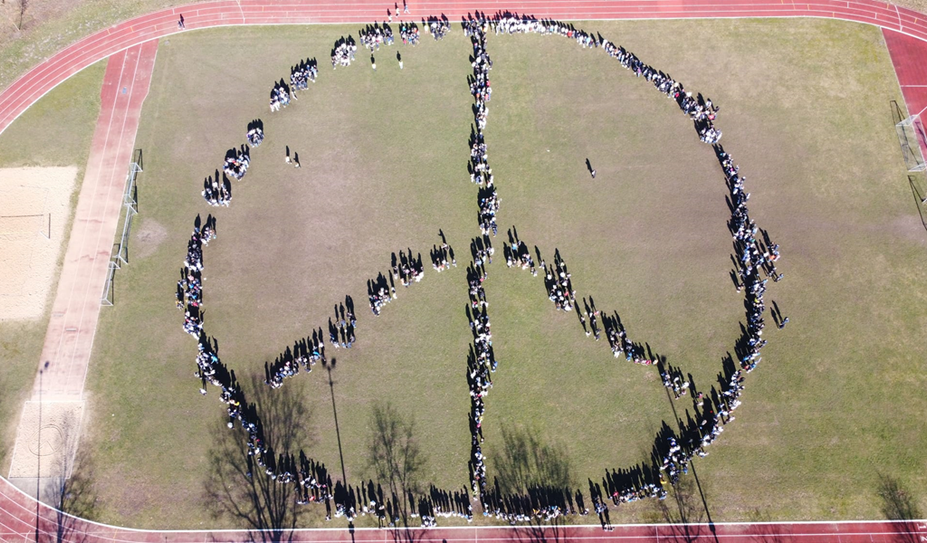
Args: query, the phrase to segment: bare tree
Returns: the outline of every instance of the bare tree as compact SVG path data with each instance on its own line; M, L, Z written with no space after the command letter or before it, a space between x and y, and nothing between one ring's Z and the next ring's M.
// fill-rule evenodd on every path
M503 450L499 453L494 453L493 457L498 459L495 465L499 490L503 495L521 495L538 488L563 489L570 489L573 485L572 469L566 449L562 445L542 442L536 431L532 431L522 428L502 427Z
M94 519L97 499L93 486L93 463L86 450L80 448L77 421L72 413L66 417L60 427L62 443L64 447L55 458L51 476L46 483L43 495L48 504L54 508L53 516L43 518L40 532L47 543L82 542L87 537L79 530L81 519Z
M204 490L208 508L214 519L230 519L251 531L252 541L289 541L297 524L308 512L306 507L297 506L296 483L288 484L279 483L264 473L248 454L247 432L239 427L228 429L224 420L216 422L213 445L208 455L210 466ZM297 456L299 448L310 446L311 436L306 434L311 422L311 414L305 400L305 393L301 381L297 380L280 389L272 389L263 384L260 377L252 376L249 399L254 402L262 423L266 445L277 454L291 453Z
M18 30L22 30L23 27L24 17L29 5L29 0L20 0L19 7L19 19Z
M671 525L672 533L668 536L669 540L689 543L707 535L703 529L703 523L705 519L705 510L704 505L697 495L697 490L693 477L681 477L676 485L672 486L668 497L664 500L659 500L655 502L660 515L665 522Z
M566 448L558 443L550 443L542 440L535 429L502 426L502 451L493 451L492 457L497 459L493 464L496 474L495 481L498 491L504 496L520 496L533 495L543 502L549 500L553 497L571 493L574 485L572 468ZM565 534L562 528L562 516L546 521L533 514L529 525L516 528L514 533L519 540L543 543L565 540Z

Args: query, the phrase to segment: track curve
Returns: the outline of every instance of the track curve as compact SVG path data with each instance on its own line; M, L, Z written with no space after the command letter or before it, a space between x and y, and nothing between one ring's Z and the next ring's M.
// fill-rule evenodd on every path
M283 24L362 23L384 19L389 2L374 0L350 0L343 2L332 0L285 0L271 3L265 0L242 0L209 2L165 9L128 20L86 37L57 53L24 74L0 94L0 134L31 105L64 80L94 63L132 46L180 32L223 26ZM598 0L515 0L503 3L474 0L415 0L409 3L413 16L444 13L454 22L473 10L493 12L502 9L562 20L781 17L808 17L831 18L874 25L927 41L927 15L886 3L867 0L815 0L807 2L759 0L640 0L620 1ZM182 12L187 29L178 29L177 21Z

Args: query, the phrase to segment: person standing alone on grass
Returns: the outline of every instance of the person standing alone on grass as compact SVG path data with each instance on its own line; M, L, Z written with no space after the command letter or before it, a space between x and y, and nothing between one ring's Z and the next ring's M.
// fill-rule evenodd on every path
M404 69L403 68L403 63L402 58L399 52L397 50L397 55L396 55L398 62L400 70Z
M301 167L300 165L298 153L294 153L293 163L294 163L295 168L299 168Z

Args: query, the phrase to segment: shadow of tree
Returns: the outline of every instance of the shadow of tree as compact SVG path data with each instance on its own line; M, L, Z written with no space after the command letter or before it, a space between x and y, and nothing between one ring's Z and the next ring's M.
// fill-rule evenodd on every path
M64 449L57 455L51 476L47 480L42 494L47 504L54 508L53 516L41 519L39 532L41 541L61 543L66 541L76 543L84 542L88 536L77 530L84 519L92 520L96 514L97 497L94 491L94 466L88 453L79 447L79 438L76 434L78 426L74 414L65 416L60 427Z
M503 426L501 430L502 450L493 452L496 490L503 497L533 504L558 503L560 497L571 493L574 486L573 471L568 452L562 444L546 442L541 439L537 430L533 428ZM546 542L565 541L562 516L546 520L536 514L531 514L529 524L515 529L515 536L521 541ZM533 513L529 508L524 513Z
M882 502L881 511L887 520L894 521L893 526L894 530L893 539L899 543L915 543L921 541L917 531L915 520L922 518L915 499L907 489L903 487L899 480L893 477L880 473L878 482L877 493Z
M568 540L564 532L562 523L563 517L557 517L546 523L537 518L532 519L529 525L516 528L514 532L518 541L524 541L540 543L546 543L566 541Z
M239 427L230 430L224 423L215 425L212 446L208 454L209 470L204 486L204 498L207 502L207 508L214 519L229 519L248 529L250 540L270 542L291 541L297 522L307 514L306 508L296 505L298 484L281 484L263 472L249 454L247 433ZM249 395L261 417L265 441L269 449L280 455L281 459L310 444L311 413L305 399L304 387L299 380L279 389L268 388L257 375L251 375Z
M536 489L550 488L569 489L573 486L572 469L566 449L562 445L542 442L537 431L523 428L503 426L501 430L503 447L501 454L493 454L499 459L495 461L496 481L499 492L503 495L524 495Z
M772 518L768 513L756 508L749 513L748 518L752 524L751 529L754 533L750 538L758 543L787 543L792 541L792 536L782 524L774 523Z
M661 538L670 541L683 541L688 543L695 541L701 537L713 537L705 524L705 508L700 498L694 481L689 477L681 477L676 485L670 487L667 499L655 501L658 513L664 522L668 524L669 533L663 533Z
M409 527L410 509L415 508L414 497L422 491L419 477L427 462L414 436L415 424L413 417L403 418L390 403L377 403L372 406L370 422L372 430L368 440L368 470L373 473L379 484L387 484L396 508L399 512L404 526ZM392 535L406 541L414 541L415 532L408 530L395 530Z

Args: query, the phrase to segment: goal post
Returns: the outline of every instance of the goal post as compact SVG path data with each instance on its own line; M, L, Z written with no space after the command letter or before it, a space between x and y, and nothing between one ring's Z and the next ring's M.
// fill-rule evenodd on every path
M924 159L927 149L927 131L919 114L907 117L895 125L900 147L908 172L922 172L927 171L927 164Z

